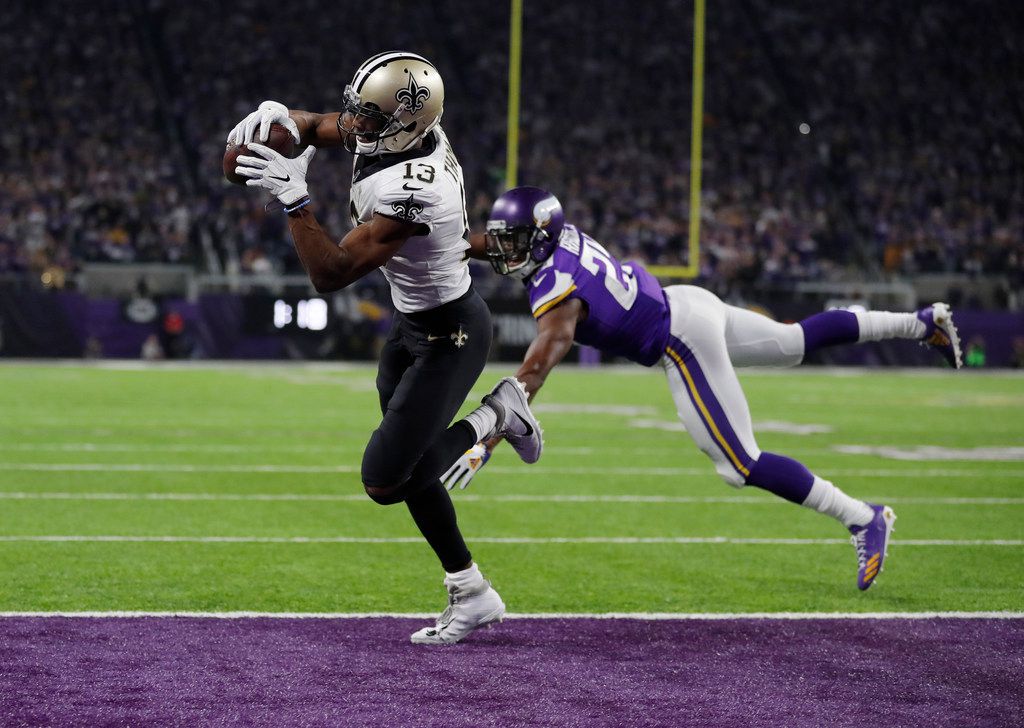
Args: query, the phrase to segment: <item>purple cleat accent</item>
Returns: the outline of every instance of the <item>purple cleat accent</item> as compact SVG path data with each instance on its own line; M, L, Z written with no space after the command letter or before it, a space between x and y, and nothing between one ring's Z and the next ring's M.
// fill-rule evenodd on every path
M923 345L937 349L951 366L955 369L961 369L963 364L959 336L954 324L950 307L944 303L936 303L917 312L917 317L926 327L926 331L921 340Z
M896 517L892 509L885 505L868 504L874 513L874 518L866 526L853 526L849 529L852 535L851 540L857 551L858 565L857 587L861 590L867 590L874 582L876 577L882 570L890 537Z

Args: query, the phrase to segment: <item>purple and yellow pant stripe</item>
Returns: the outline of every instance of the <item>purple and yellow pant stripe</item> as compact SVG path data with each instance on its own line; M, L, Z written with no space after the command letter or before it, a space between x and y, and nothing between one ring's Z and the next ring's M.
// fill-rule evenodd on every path
M676 337L670 337L665 351L672 365L680 374L690 400L702 421L711 439L736 471L746 480L757 459L748 454L728 419L705 374L690 348Z

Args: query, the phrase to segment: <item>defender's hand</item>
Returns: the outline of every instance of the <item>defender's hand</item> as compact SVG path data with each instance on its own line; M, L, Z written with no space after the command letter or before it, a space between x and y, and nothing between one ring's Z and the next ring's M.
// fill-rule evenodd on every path
M492 454L482 443L478 443L463 454L440 478L447 490L452 490L457 483L461 489L465 489L476 473L484 466Z
M301 143L300 135L296 123L290 118L288 107L278 102L269 100L262 102L258 108L247 116L232 129L227 138L228 144L247 144L251 141L267 142L269 136L271 124L277 123L287 128L294 138L297 144ZM256 134L257 128L259 133L257 139Z
M287 207L292 206L309 196L305 178L309 164L316 151L316 147L310 146L298 157L290 159L261 144L251 143L247 148L259 156L238 156L236 171L238 175L250 178L245 185L252 187L261 187L268 190Z

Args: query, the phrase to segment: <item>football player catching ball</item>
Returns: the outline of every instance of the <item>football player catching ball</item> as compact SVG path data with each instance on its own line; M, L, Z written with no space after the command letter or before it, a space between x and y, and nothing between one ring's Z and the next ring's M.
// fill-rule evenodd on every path
M318 292L335 292L380 267L390 287L397 314L381 355L376 383L383 417L364 451L361 472L366 493L380 505L403 502L444 568L449 604L435 624L411 635L415 644L452 644L479 627L502 619L506 606L473 561L460 532L451 500L439 477L449 464L476 442L498 437L508 440L525 462L535 462L541 454L541 430L529 407L523 385L513 378L502 379L477 410L448 427L485 365L492 333L489 309L472 287L466 259L468 228L461 167L440 124L445 90L438 70L422 56L396 50L371 57L360 66L343 94L343 111L326 113L290 110L278 102L266 101L232 130L227 142L247 145L257 156L239 156L237 174L250 178L246 185L268 189L283 206L298 255ZM338 244L318 224L305 175L317 146L342 146L355 154L351 192L352 229ZM305 151L292 160L252 140L266 140L272 123L285 125Z

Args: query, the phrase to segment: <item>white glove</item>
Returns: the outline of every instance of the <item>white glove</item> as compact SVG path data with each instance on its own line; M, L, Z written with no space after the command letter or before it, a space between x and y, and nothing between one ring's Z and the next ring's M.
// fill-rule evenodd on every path
M258 126L259 132L258 141L264 142L268 141L271 124L277 123L286 127L294 138L297 144L301 143L299 132L296 123L290 118L288 108L279 102L267 100L261 103L257 110L247 116L232 129L227 138L228 144L245 144L256 139L255 132Z
M461 489L465 489L474 476L487 462L492 454L482 443L478 443L463 454L440 478L447 490L452 490L457 483Z
M237 158L236 174L250 178L245 184L250 187L261 187L271 192L287 208L308 197L306 175L309 164L316 151L316 147L310 146L298 157L290 159L261 144L251 143L246 148L260 156L250 156L244 155Z

